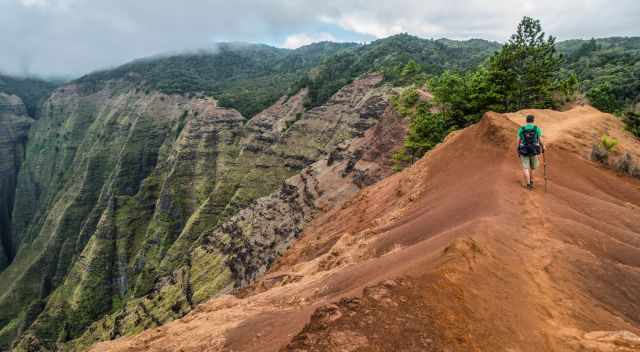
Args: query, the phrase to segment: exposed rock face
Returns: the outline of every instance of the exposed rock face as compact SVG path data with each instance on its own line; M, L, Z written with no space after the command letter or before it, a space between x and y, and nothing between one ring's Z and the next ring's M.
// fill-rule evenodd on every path
M205 244L196 249L201 253L222 252L227 258L227 262L237 287L242 287L250 283L267 270L270 266L302 232L305 225L318 214L340 205L349 199L365 186L370 185L391 174L391 155L402 143L406 130L406 121L389 107L384 115L387 104L382 98L367 103L360 112L362 117L377 119L382 115L383 117L374 128L369 129L363 136L342 144L332 151L330 155L314 163L283 183L280 190L269 196L260 199L251 206L242 210L212 233L205 237Z
M26 114L26 108L18 96L0 93L0 271L6 267L12 258L15 250L11 235L11 215L15 192L17 175L24 156L24 150L30 125L32 121Z
M107 339L136 332L182 316L195 304L246 281L262 271L277 252L269 251L257 259L260 264L235 259L244 254L227 252L228 243L212 243L214 229L257 199L278 190L284 181L338 148L348 149L344 142L360 136L377 123L386 105L385 88L376 88L381 76L368 76L342 89L327 104L303 113L304 91L289 99L283 99L247 123L237 111L219 108L213 100L143 93L121 82L112 82L98 92L85 92L81 87L72 85L57 90L44 105L42 115L32 129L26 160L19 176L14 213L13 241L18 251L15 262L0 275L0 281L11 283L0 288L0 343L5 345L18 336L16 351L34 348L80 348L99 339ZM290 239L288 234L276 247L284 248ZM344 177L351 177L359 168L352 166ZM237 243L245 241L250 232L244 231ZM297 188L303 180L289 183Z

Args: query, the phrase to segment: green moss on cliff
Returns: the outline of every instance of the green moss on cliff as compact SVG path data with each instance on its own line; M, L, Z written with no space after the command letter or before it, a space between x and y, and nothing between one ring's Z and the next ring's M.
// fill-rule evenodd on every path
M222 237L215 243L207 243L210 234L222 223L257 199L278 189L283 181L339 144L359 133L370 124L369 118L358 111L379 79L374 76L358 87L344 91L348 98L302 117L282 135L275 135L279 117L258 127L249 125L238 112L217 107L215 101L122 89L127 83L118 82L92 94L61 93L49 100L45 116L32 131L34 144L30 146L18 191L18 211L26 220L19 227L21 257L0 278L13 284L0 290L0 328L7 328L5 342L18 335L21 346L48 348L80 348L96 341L135 333L182 316L196 304L232 288L237 282L233 250L249 243L249 232L236 239L232 233ZM12 321L39 300L45 303L33 319Z

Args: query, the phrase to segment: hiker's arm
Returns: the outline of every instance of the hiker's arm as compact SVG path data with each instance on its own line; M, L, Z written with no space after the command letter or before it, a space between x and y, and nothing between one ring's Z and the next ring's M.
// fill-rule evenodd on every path
M542 153L544 153L545 149L545 147L543 139L543 135L542 131L539 127L535 127L537 128L538 138L538 140L540 144Z

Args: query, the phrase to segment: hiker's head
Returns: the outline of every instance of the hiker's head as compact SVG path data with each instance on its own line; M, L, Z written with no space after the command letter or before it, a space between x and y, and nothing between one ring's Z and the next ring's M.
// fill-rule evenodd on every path
M527 115L526 120L527 123L533 123L535 119L534 115Z

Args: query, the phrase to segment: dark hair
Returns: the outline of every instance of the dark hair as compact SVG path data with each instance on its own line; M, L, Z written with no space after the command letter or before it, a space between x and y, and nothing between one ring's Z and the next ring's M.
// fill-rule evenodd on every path
M533 123L535 118L534 115L527 115L526 120L527 123Z

